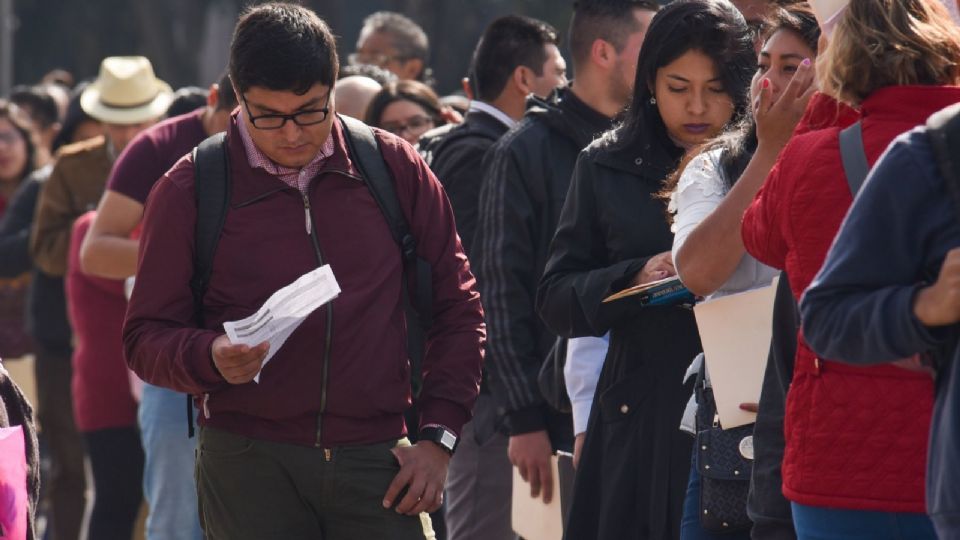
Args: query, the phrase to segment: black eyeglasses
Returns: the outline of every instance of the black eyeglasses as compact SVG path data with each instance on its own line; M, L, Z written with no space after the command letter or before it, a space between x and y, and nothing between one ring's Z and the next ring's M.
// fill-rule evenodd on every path
M381 127L385 130L399 136L405 131L418 132L434 127L435 123L433 119L425 116L414 116L406 120L406 123L400 122L389 122L383 123Z
M249 119L255 128L263 130L272 130L282 128L288 120L292 121L297 125L303 127L318 124L324 122L329 114L330 110L329 106L330 96L332 92L332 87L327 96L326 104L323 108L317 109L304 110L291 114L267 114L256 116L252 115L248 104L244 94L240 94Z
M351 65L359 65L366 64L384 68L392 61L397 61L401 62L408 59L408 58L398 55L392 55L381 53L372 53L356 52L348 55L348 63Z

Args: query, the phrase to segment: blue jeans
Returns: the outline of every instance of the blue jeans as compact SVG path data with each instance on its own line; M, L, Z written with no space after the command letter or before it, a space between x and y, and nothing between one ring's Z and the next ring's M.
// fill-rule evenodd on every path
M834 509L815 507L791 503L795 528L797 532L798 540L831 540L836 539L855 540L936 540L937 538L932 522L926 514Z
M691 457L691 467L686 497L684 502L680 536L681 540L750 540L750 530L744 530L732 533L728 532L714 533L704 530L699 520L699 503L701 479L697 469L697 452L695 448Z
M149 508L149 513L146 526L146 536L148 540L202 540L202 533L199 522L196 486L194 478L196 438L188 438L186 415L186 398L184 394L145 383L138 413L142 443L145 455L143 489Z

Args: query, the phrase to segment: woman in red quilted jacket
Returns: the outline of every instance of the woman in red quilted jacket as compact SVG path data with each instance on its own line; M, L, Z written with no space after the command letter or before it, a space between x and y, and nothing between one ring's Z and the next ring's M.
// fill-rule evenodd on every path
M798 538L937 538L924 508L925 459L934 385L929 375L889 365L859 368L816 357L800 335L793 379L788 395L785 421L786 449L783 465L783 492L792 503ZM931 113L960 100L957 60L960 56L960 31L953 25L946 10L935 0L854 0L836 18L829 44L817 59L821 91L860 109L863 142L867 161L872 165L895 136L924 122ZM829 128L798 135L786 146L760 192L744 215L742 234L746 250L764 264L788 271L792 292L798 300L819 269L853 198L842 165L839 143L840 124Z

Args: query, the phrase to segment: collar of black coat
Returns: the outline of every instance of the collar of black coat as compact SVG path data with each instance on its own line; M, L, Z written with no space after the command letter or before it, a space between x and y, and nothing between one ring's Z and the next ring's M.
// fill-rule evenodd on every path
M595 161L601 165L631 174L647 178L654 181L663 181L678 165L683 155L683 150L675 146L665 133L658 133L654 129L636 139L638 144L625 146L616 144L621 134L621 127L606 133L590 147Z
M592 108L576 96L568 86L557 90L547 98L543 99L533 96L528 99L526 115L540 117L548 127L559 134L572 140L579 148L583 148L609 130L613 128L616 120L605 116Z

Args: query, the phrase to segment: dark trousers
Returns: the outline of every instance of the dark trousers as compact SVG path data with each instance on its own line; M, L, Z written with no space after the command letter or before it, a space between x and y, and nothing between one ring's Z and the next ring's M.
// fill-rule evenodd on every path
M208 540L251 540L263 538L345 540L361 539L378 540L434 540L434 535L429 516L410 517L382 507L382 501L388 487L399 470L399 466L391 451L394 446L410 444L405 440L370 445L324 449L257 440L210 428L200 428L196 474L201 524Z
M75 426L72 407L71 380L72 376L71 357L72 352L69 347L51 348L37 342L35 356L35 373L37 388L37 402L36 411L45 453L49 457L50 467L42 473L41 483L48 512L47 540L75 540L79 537L85 506L85 490L84 453L82 440Z
M790 502L782 495L782 478L781 469L785 448L784 425L786 395L793 376L793 369L797 346L797 332L799 328L799 315L786 272L781 272L773 309L773 324L771 346L763 381L753 440L755 457L752 470L750 491L747 504L747 513L754 523L751 534L752 540L795 540L797 536L794 527Z
M91 466L95 496L89 521L87 538L91 540L130 540L142 501L142 485L144 458L138 430L134 427L97 430L83 434Z

